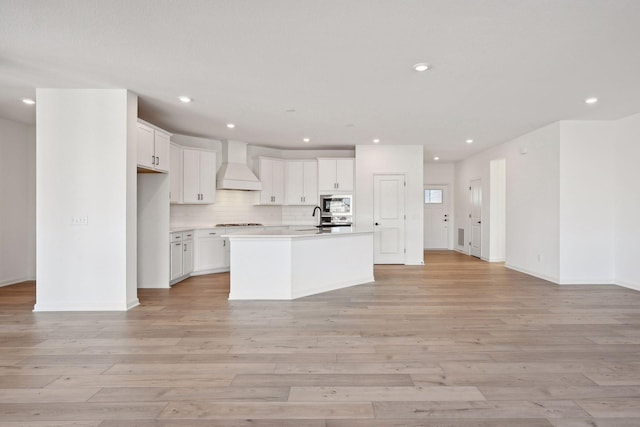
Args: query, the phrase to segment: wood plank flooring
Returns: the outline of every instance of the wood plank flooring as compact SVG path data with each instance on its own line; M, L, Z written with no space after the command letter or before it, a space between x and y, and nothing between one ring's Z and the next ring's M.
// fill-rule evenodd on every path
M371 427L621 427L640 426L640 293L615 286L559 286L451 251L428 252L426 267L377 266L375 272L377 282L291 301L228 301L228 274L194 277L166 290L139 290L140 306L126 313L32 313L35 289L33 282L0 288L0 426L148 427L152 426Z

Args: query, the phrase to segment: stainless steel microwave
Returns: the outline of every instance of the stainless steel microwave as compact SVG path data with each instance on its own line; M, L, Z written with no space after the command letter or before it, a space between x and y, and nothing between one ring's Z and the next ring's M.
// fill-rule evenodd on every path
M352 195L324 195L320 197L321 201L322 216L344 216L352 214Z

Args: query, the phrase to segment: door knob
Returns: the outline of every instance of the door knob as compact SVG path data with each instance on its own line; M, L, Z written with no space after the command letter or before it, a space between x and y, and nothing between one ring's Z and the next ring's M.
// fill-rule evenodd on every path
M381 225L377 222L375 222L374 225L376 226Z
M449 221L445 218L444 221L445 222Z
M481 224L481 221L478 221L477 224Z

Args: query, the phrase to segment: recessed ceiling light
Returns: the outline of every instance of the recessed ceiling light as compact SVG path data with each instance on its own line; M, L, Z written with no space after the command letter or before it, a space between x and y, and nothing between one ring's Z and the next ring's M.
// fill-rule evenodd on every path
M231 123L227 123L226 126L227 128L231 129L235 128L235 124Z
M310 142L310 138L305 138L307 137L303 138L303 142L308 143Z
M345 127L352 127L356 126L352 123L347 123L349 124L345 124Z
M24 98L23 100L22 98L22 102L29 105L34 105L36 102L32 99L28 98Z
M178 98L181 102L185 103L189 103L192 102L192 98L191 98L187 96L179 96Z
M437 155L436 157L433 157L433 160L438 161L440 159Z
M594 97L590 97L585 99L585 103L590 104L594 104L598 102L598 98Z
M284 111L287 113L292 113L296 112L296 109L294 108L290 108Z
M376 139L378 138L374 139L373 138L373 143L378 144L380 141L380 139Z
M469 144L473 143L473 139L468 139L465 141L468 145Z
M429 70L431 67L429 64L425 63L418 63L413 66L413 67L415 71L422 72Z

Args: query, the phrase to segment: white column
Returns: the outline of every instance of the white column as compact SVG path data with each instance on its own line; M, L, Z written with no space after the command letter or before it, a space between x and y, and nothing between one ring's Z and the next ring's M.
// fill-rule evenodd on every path
M126 90L76 89L37 89L36 155L37 193L36 197L37 257L36 311L107 310L126 310L138 304L136 285L136 187L135 126L137 114L137 97Z

